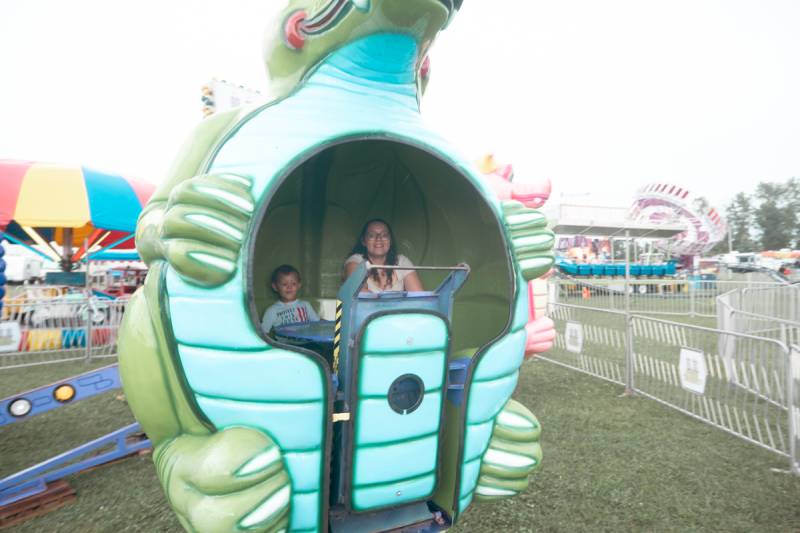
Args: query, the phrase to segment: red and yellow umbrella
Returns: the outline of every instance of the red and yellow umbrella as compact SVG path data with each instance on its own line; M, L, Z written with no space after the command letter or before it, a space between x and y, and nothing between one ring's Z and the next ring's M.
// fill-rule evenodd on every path
M114 174L99 171L83 166L67 166L26 161L0 160L0 236L21 244L33 242L40 246L35 251L61 263L65 269L70 269L86 252L85 242L89 248L134 248L133 235L139 214L154 191L155 185ZM61 246L62 251L53 246L53 241Z

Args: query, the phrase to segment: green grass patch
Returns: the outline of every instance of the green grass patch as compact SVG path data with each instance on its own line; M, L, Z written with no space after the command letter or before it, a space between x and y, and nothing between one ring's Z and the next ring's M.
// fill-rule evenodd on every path
M789 467L787 460L646 399L621 396L621 387L538 360L524 366L520 386L515 396L538 416L543 426L544 459L527 492L516 499L470 507L456 530L462 531L796 531L800 520L800 508L796 503L800 493L800 478L770 471Z
M524 364L515 397L531 409L543 423L544 460L525 493L516 498L496 503L473 503L454 530L458 532L539 531L797 531L800 524L800 478L770 470L788 468L785 459L644 398L621 397L621 387L538 360ZM166 502L149 456L144 455L73 477L69 480L78 491L78 501L55 512L8 530L17 532L62 531L102 532L135 531L182 532ZM0 452L3 476L130 423L132 418L120 394L112 392L0 429Z
M60 362L34 366L6 369L0 368L0 399L56 382L102 367L107 366L116 362L116 358L95 358L88 361L84 359L74 361Z

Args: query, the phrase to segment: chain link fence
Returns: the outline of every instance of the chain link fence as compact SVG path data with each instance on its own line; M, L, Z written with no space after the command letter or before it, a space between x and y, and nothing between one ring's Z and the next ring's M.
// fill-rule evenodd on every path
M70 294L53 298L29 300L23 299L6 300L0 318L0 370L84 359L111 358L116 357L118 329L128 300L109 300Z

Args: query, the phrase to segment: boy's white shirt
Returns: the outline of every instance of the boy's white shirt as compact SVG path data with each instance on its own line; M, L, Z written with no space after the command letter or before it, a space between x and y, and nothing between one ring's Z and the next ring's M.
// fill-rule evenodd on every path
M269 307L265 312L262 319L262 330L267 333L275 326L279 326L292 323L312 321L319 321L319 316L308 302L298 299L291 302L286 303L278 301Z

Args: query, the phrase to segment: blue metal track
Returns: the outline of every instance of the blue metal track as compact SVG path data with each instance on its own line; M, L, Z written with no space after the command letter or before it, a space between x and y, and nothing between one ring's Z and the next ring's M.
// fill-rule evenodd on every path
M117 363L75 376L47 385L8 397L0 400L0 427L29 418L60 407L66 404L71 403L113 390L121 387L118 369ZM29 412L22 416L14 416L11 412L11 405L18 400L26 400L30 402L31 408ZM74 396L65 403L56 399L55 392L58 388L66 385L74 389Z
M137 422L127 426L22 471L0 480L0 507L7 505L42 492L46 489L47 484L90 468L114 461L150 447L149 439L129 441L133 436L142 430ZM113 449L107 450L112 445Z

